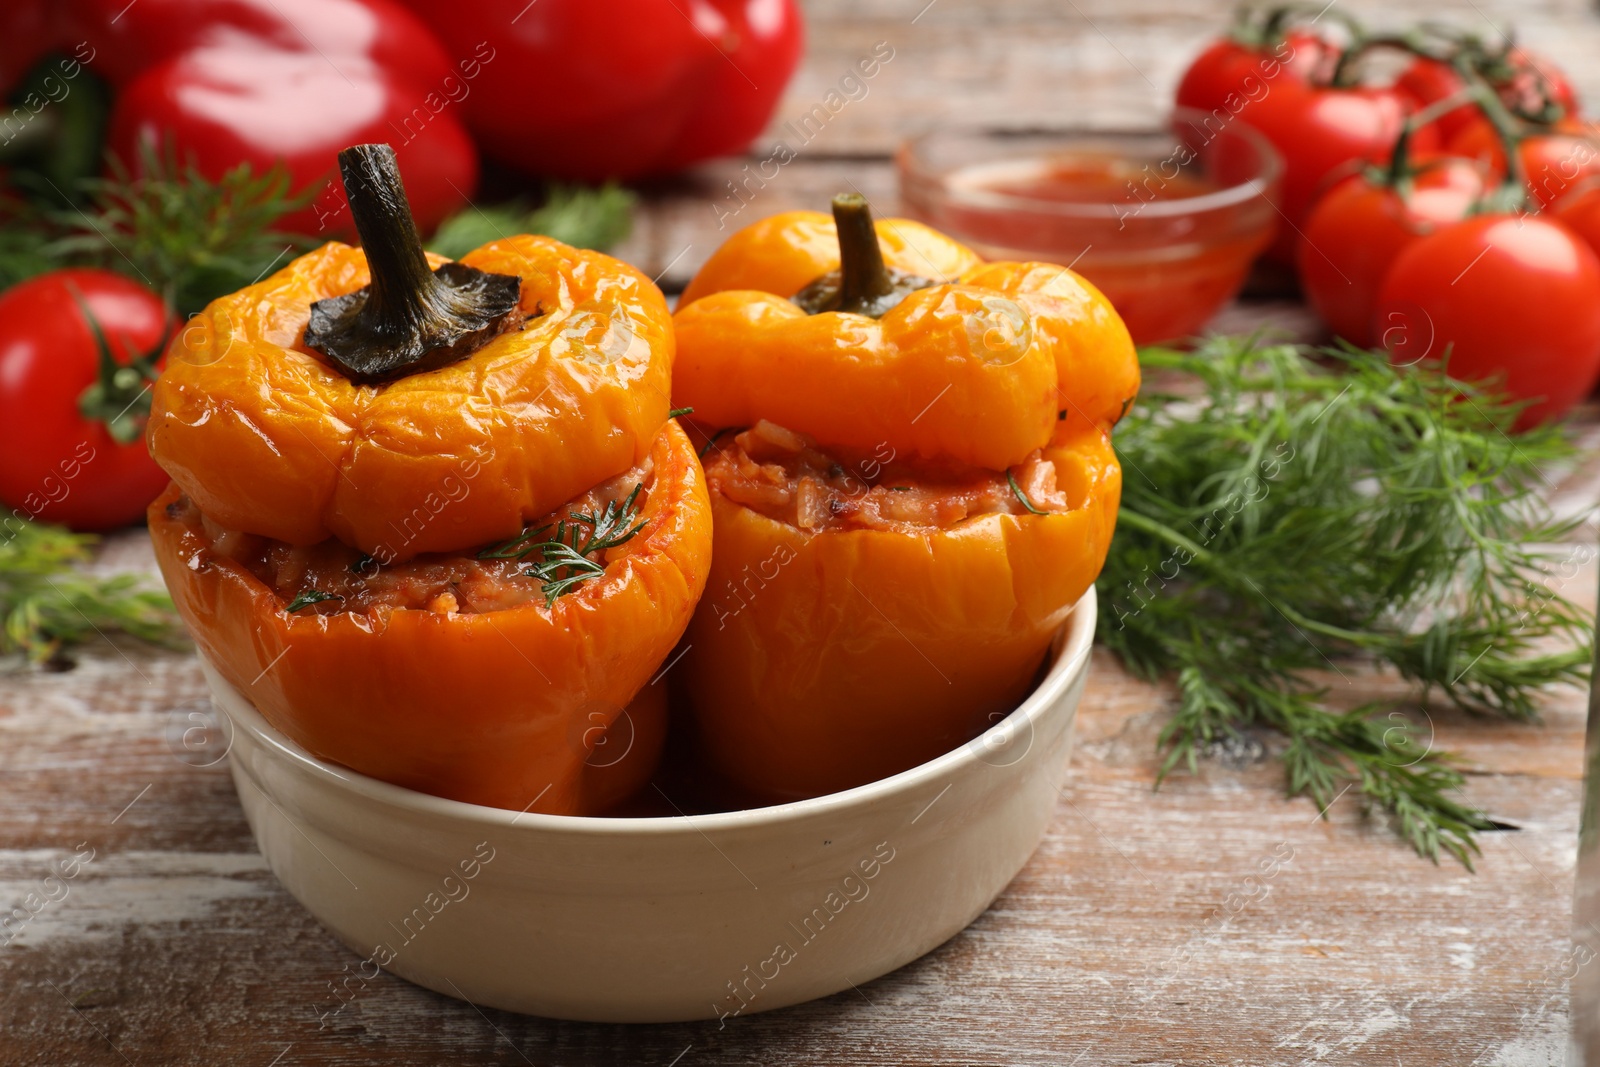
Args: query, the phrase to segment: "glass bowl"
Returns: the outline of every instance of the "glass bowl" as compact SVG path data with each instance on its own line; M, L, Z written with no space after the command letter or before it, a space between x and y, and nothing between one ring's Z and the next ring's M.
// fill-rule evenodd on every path
M976 127L942 129L905 142L896 156L904 212L968 244L987 259L1048 261L1072 267L1106 294L1139 344L1189 337L1238 292L1254 259L1274 238L1280 215L1275 205L1282 174L1282 159L1266 139L1232 115L1176 108L1166 130L1131 131L1075 129L1014 131Z

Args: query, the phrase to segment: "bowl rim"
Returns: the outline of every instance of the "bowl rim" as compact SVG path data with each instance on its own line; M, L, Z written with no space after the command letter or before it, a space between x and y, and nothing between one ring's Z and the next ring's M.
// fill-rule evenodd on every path
M1082 219L1123 219L1116 209L1127 206L1124 201L1068 202L1041 199L1009 193L952 186L940 175L934 174L920 161L919 151L940 138L1048 138L1063 144L1118 138L1168 135L1179 121L1200 127L1216 113L1193 107L1172 107L1165 126L1147 127L1042 126L1014 127L974 122L940 126L902 140L894 156L902 186L931 187L944 202L986 210L999 210ZM1262 164L1253 178L1198 196L1163 200L1138 201L1138 216L1160 219L1202 214L1243 204L1264 196L1283 176L1285 163L1275 144L1236 114L1230 114L1214 137L1235 132L1254 147Z
M427 794L389 783L317 758L270 725L250 701L219 674L201 652L201 662L216 699L233 726L243 730L314 777L381 804L439 818L500 829L520 827L526 830L584 835L702 835L708 832L781 825L871 803L950 775L979 760L983 740L1012 730L1025 721L1030 730L1088 667L1098 612L1094 585L1076 602L1053 643L1054 659L1038 686L1006 717L975 738L927 762L894 775L850 789L809 799L729 812L640 817L554 815L490 807Z

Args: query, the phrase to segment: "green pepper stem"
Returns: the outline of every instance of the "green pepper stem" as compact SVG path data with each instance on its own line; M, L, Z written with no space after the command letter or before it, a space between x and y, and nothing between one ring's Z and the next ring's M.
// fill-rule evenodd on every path
M841 259L839 301L838 312L864 314L878 301L893 291L894 285L884 261L868 203L865 197L858 193L842 193L832 199L832 212L835 220Z
M809 315L830 312L855 314L878 318L894 307L910 293L935 284L933 280L888 267L885 262L867 200L857 192L835 195L832 204L840 253L840 268L822 275L793 295L790 299Z
M372 384L441 367L468 357L500 333L519 326L520 277L492 274L452 262L431 270L406 198L393 148L384 143L350 146L339 154L339 162L353 220L360 235L370 271L370 284L352 293L314 302L304 337L305 345L324 354L335 368L357 384Z
M424 247L406 198L393 149L384 144L355 145L340 152L339 163L351 213L364 249L372 278L365 312L377 320L414 327L426 321L432 308L429 298L436 283L427 261Z

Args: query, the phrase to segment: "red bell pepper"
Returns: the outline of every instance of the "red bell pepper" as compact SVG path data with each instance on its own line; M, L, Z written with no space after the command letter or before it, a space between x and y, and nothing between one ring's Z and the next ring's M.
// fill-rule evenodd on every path
M482 66L473 44L453 60L423 23L391 0L137 0L68 0L59 23L58 41L88 41L96 57L87 65L117 88L108 148L137 172L145 141L216 178L243 161L260 170L282 162L298 188L317 191L312 204L280 221L282 229L329 237L347 237L355 233L336 171L336 153L351 143L388 142L395 147L416 221L426 231L465 203L479 175L476 152L451 101Z
M668 173L709 157L742 151L763 129L799 59L804 32L796 0L636 0L623 6L586 0L480 0L468 6L456 0L404 0L456 54L468 54L479 41L490 40L498 55L463 104L469 126L485 153L518 169L549 176L590 181Z
M54 46L59 43L44 0L6 0L0 7L0 93L9 93L27 71Z

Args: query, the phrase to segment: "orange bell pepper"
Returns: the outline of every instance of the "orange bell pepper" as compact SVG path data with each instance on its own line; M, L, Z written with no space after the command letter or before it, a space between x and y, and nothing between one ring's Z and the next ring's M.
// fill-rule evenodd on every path
M770 216L736 232L712 254L681 294L679 307L685 307L712 293L730 290L758 290L789 298L822 275L840 267L840 251L835 222L829 214L810 211L792 211ZM920 222L903 219L883 219L874 223L886 267L949 281L983 261L976 253Z
M174 342L176 376L157 385L164 422L151 430L153 450L175 481L148 511L152 541L175 606L209 661L278 729L314 754L398 785L469 802L536 812L598 814L649 780L665 733L661 693L641 691L685 630L709 572L710 508L696 451L677 421L664 416L673 345L660 291L620 263L538 238L512 238L476 251L468 260L514 273L494 275L426 261L389 158L375 157L387 195L373 201L357 165L374 165L370 149L340 161L372 270L362 252L329 245L260 284L210 305L205 324L245 323L232 333ZM581 332L599 293L604 307L638 325L612 358L595 358ZM385 559L380 549L413 505L427 509L417 534ZM331 489L310 461L344 434L342 451L325 455ZM336 297L313 307L307 298L328 291ZM294 476L316 484L291 493Z
M351 380L303 342L312 303L353 293L371 282L364 252L333 241L262 281L212 303L182 330L168 352L166 371L154 388L147 440L154 458L208 516L230 528L306 546L334 536L386 562L508 538L533 519L643 459L668 415L674 342L665 298L648 278L617 260L542 237L516 236L481 247L460 260L469 267L521 280L517 323L463 360L391 381L383 389ZM462 500L463 469L481 472Z
M640 533L608 554L603 574L546 604L538 597L505 609L469 613L406 607L290 613L279 592L209 530L202 513L175 483L149 509L149 523L158 562L179 613L205 656L275 727L315 755L398 785L473 803L554 813L593 813L615 804L622 789L584 779L623 777L625 769L592 756L609 726L659 668L687 624L707 577L711 514L693 445L674 421L656 439L640 517L646 524ZM352 588L366 580L348 570L358 551L335 543L324 573L345 573ZM324 579L317 584L327 591L345 588ZM639 744L639 757L653 757L648 744Z
M1123 323L1098 290L1064 267L1035 263L983 263L961 246L921 227L913 252L878 237L913 225L893 220L869 228L864 203L838 198L838 230L818 214L796 213L758 224L731 239L690 286L674 321L679 337L674 397L717 434L705 454L715 547L708 590L689 629L681 671L702 744L714 767L746 789L771 799L797 799L858 785L924 762L968 739L1014 707L1032 683L1055 632L1100 571L1112 534L1122 480L1109 432L1138 392L1138 360ZM825 277L797 292L796 281L806 270ZM817 235L839 232L830 254Z

